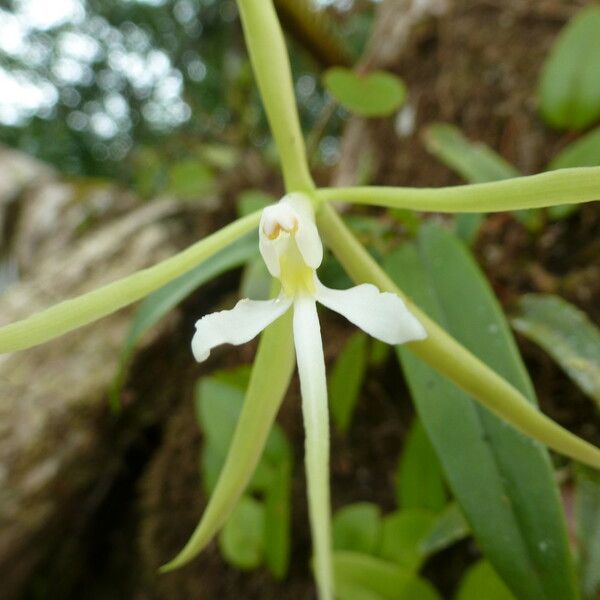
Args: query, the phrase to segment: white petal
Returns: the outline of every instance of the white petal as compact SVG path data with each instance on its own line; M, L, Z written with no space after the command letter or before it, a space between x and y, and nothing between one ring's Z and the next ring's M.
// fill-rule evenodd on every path
M302 295L295 300L293 326L298 368L301 383L302 405L305 433L305 462L309 508L309 514L315 557L314 566L320 600L331 600L333 596L333 575L332 566L330 498L329 483L329 429L327 395L324 357L315 299Z
M263 301L256 301L245 299L239 301L233 309L209 314L205 316L196 322L196 332L193 337L192 344L192 349L194 356L199 363L206 360L214 347L227 343L237 345L250 341L271 323L284 313L290 307L291 301L283 296L273 300Z
M390 344L399 344L409 341L420 340L426 338L427 334L423 326L410 312L401 298L395 294L387 292L381 293L374 285L364 284L345 290L336 290L325 287L316 279L317 300L329 308L341 314L353 323L373 337Z
M323 259L323 246L316 225L312 220L300 218L298 228L295 237L298 248L306 264L313 269L317 269L320 265Z
M269 240L263 230L262 225L259 228L259 249L267 268L272 276L278 278L280 275L280 263L279 256L277 252L277 249L273 240Z
M292 206L281 201L263 209L259 226L259 249L267 267L272 276L276 277L280 277L280 258L287 250L292 232L296 231L299 225L300 218Z
M314 221L314 211L310 199L304 194L297 192L293 192L285 195L279 202L280 205L290 207L297 216Z
M323 259L323 246L314 219L314 212L309 199L304 195L297 193L287 194L280 202L289 204L297 214L298 226L295 237L298 248L306 264L310 267L314 269L319 267Z

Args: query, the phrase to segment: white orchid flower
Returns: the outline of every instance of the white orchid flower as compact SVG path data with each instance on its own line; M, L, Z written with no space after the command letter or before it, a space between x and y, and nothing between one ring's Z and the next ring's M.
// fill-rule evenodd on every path
M293 334L301 386L303 414L306 438L305 455L311 528L315 549L315 571L321 599L332 598L333 582L330 541L329 460L329 432L325 367L320 328L316 306L317 301L340 314L372 336L389 344L397 344L426 338L425 329L409 311L400 297L388 292L381 293L374 285L364 284L345 290L329 289L319 281L316 271L323 259L323 248L315 222L311 201L303 194L293 193L285 196L277 203L264 209L259 226L259 247L269 272L281 281L281 290L277 299L262 301L244 299L239 301L233 309L209 314L197 321L191 349L199 362L206 360L214 347L226 343L238 345L249 341L293 306Z

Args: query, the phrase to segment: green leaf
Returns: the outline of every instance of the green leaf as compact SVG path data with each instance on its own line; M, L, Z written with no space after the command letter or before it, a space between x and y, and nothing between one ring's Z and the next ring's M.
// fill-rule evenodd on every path
M600 115L600 78L598 74L600 67L600 7L593 5L578 12L559 35L542 71L539 87L540 110L543 117L552 127L581 130L592 124Z
M172 570L189 562L202 550L225 523L251 478L265 446L269 432L290 380L294 365L294 351L291 318L293 314L289 311L264 330L262 335L245 400L227 456L217 484L200 522L183 550L172 561L160 568L162 572Z
M336 597L343 600L440 600L440 596L435 589L429 582L402 568L397 565L374 557L352 552L335 552L333 558L336 592Z
M238 215L242 217L257 211L262 210L267 206L276 202L277 202L277 198L270 194L261 190L250 189L242 192L237 196L237 207Z
M421 551L421 543L435 520L435 514L421 509L406 509L391 514L384 518L382 532L382 539L380 553L381 557L395 562L409 571L414 572L418 571L425 557Z
M203 488L207 495L212 494L217 484L224 462L224 458L222 453L219 448L209 444L205 444L200 453L200 470Z
M355 407L359 397L366 369L367 354L366 347L367 337L361 332L356 332L350 338L338 356L329 377L329 401L333 419L336 425L342 432L346 432L350 424Z
M211 257L205 262L159 289L146 298L137 310L125 339L121 352L118 371L111 388L111 402L116 406L126 370L136 345L144 334L166 314L196 289L205 283L227 271L240 266L255 256L258 252L258 242L255 233L251 233L240 239Z
M480 227L485 217L483 213L465 213L455 216L455 232L460 239L469 245L473 245L476 240Z
M244 401L244 392L237 387L212 377L204 377L197 382L195 398L196 406L196 413L205 437L205 442L217 450L224 460L229 448Z
M388 212L393 218L403 225L410 237L414 237L417 233L420 226L422 224L423 218L420 214L412 210L404 209L393 209Z
M580 468L577 473L576 484L576 504L575 508L577 541L579 550L581 580L584 597L590 600L597 600L600 588L600 477L597 472L588 469Z
M419 548L420 552L426 557L445 549L455 543L463 539L469 535L470 531L469 527L462 512L456 503L450 503L442 513L437 515L430 528L421 541Z
M541 445L521 434L486 409L476 404L463 392L405 349L399 349L400 358L420 417L441 462L448 482L466 517L483 552L517 596L531 599L566 600L577 596L561 504L547 452ZM462 244L446 230L432 225L421 228L418 247L407 245L398 250L387 262L388 272L424 310L460 342L523 393L531 402L535 401L534 392L498 303L476 264Z
M465 179L468 183L482 183L518 177L520 173L516 168L485 144L471 141L465 136L459 128L453 125L442 123L436 123L428 126L424 137L426 148L442 162ZM483 219L482 215L478 213L468 213L456 217L456 226L458 235L468 243L472 243ZM535 211L516 211L515 216L529 228L535 229L539 225Z
M381 532L381 517L379 507L370 503L358 503L344 507L335 513L332 524L333 549L340 550L358 552L366 554L374 554L379 544Z
M407 94L405 85L399 77L384 71L375 71L363 76L349 69L341 67L335 67L326 71L323 80L324 86L335 99L347 109L359 115L367 117L381 117L388 116L398 109L404 102Z
M599 126L565 147L548 165L548 170L553 170L563 168L594 166L600 165L600 128Z
M282 578L287 571L289 563L292 454L290 445L281 429L275 424L269 434L263 454L252 479L248 485L248 491L260 492L264 497L264 552L265 562L275 577ZM203 378L197 386L196 409L199 422L205 433L205 443L201 453L201 463L204 486L209 494L213 491L226 458L227 452L243 405L244 393L248 380L247 368L219 371L213 377Z
M549 170L600 165L600 128L596 128L581 137L564 148L550 163L547 169ZM554 220L560 220L566 218L578 209L577 205L556 205L548 208L547 211L550 218Z
M425 145L428 151L470 183L480 183L517 177L521 174L517 169L485 144L468 140L460 129L454 125L442 123L434 123L427 128L424 135Z
M584 464L600 469L600 449L569 431L539 411L538 407L527 400L521 391L463 345L421 309L406 295L353 235L331 206L325 204L319 209L318 224L326 243L356 283L372 283L381 290L396 294L405 300L409 309L424 326L429 335L423 341L406 343L406 348L426 364L477 400L482 406L528 437ZM478 184L471 188L521 181L522 177L492 184ZM544 174L543 176L585 170L596 170L596 168L566 170ZM387 188L370 188L377 195ZM350 191L357 188L346 188Z
M219 548L224 558L233 565L242 570L250 570L255 569L262 564L264 548L265 513L262 503L248 496L243 496L219 536Z
M487 561L480 561L468 569L462 581L458 591L455 600L516 600L515 596L511 593Z
M172 165L169 170L169 185L167 191L182 199L187 200L196 199L214 190L215 182L215 178L211 169L204 163L195 159L185 159Z
M419 420L415 419L406 438L398 466L396 477L396 497L398 505L402 508L423 508L436 512L442 509L446 503L446 492L441 468L439 461L423 427Z
M220 382L239 389L240 391L244 392L248 386L251 377L252 365L244 364L231 368L226 368L212 372L211 377Z
M247 370L234 369L220 372L211 377L206 377L199 380L196 387L195 405L197 418L205 438L201 459L204 485L207 492L212 492L225 461L243 405L247 379ZM282 465L291 463L291 450L288 442L280 428L275 423L268 436L263 454L248 485L250 491L265 492L271 484L273 478Z
M200 151L201 156L205 163L221 170L226 170L233 169L239 161L240 155L240 150L234 146L227 144L210 143L212 144L202 144Z
M516 313L511 322L516 330L542 347L580 388L600 405L600 331L583 312L558 296L542 294L526 294L519 300Z

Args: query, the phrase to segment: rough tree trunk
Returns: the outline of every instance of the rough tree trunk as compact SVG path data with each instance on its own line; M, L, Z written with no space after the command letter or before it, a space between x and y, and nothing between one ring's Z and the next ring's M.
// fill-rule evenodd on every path
M94 494L99 495L114 471L123 449L114 446L115 419L108 409L106 391L115 373L120 348L132 310L126 310L44 345L26 351L0 356L0 578L3 598L15 597L38 563L59 538L66 539L94 511ZM13 322L58 301L89 290L143 268L175 252L182 236L176 217L182 215L182 205L172 199L144 204L114 187L65 183L45 166L12 151L0 150L0 223L5 234L1 244L5 264L16 264L20 280L10 283L0 296L0 324Z

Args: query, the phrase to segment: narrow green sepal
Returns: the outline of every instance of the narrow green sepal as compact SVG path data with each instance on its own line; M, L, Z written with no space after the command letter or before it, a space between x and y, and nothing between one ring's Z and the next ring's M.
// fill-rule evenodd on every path
M199 554L226 522L251 478L262 453L270 430L289 383L294 368L295 358L292 330L292 311L290 310L267 328L262 336L254 363L244 404L229 451L226 461L214 491L198 525L187 544L175 558L160 568L160 572L164 573L183 566Z
M494 413L507 421L518 430L562 454L600 470L600 449L580 438L559 425L530 404L519 391L458 342L417 307L394 283L356 239L331 206L323 204L317 216L320 229L327 243L352 278L358 283L372 283L381 290L397 294L405 300L410 310L425 328L429 336L425 340L407 343L407 348L424 361Z
M142 298L198 265L257 226L260 219L260 210L246 217L239 219L196 243L180 253L157 264L87 293L60 303L24 319L0 328L0 353L12 352L35 346L102 318Z

